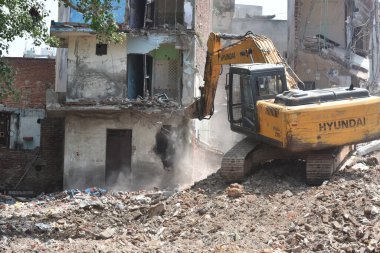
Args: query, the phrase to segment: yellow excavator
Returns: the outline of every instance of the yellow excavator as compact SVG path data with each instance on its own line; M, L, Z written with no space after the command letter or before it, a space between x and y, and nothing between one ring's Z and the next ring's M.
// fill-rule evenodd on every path
M223 155L220 172L226 181L241 181L249 174L254 166L263 162L276 159L291 158L306 160L306 179L309 184L315 185L329 179L334 172L353 149L353 144L369 141L380 138L380 97L370 95L368 90L351 86L344 88L340 87L305 91L298 89L296 74L292 71L273 44L271 40L266 37L249 32L242 36L226 34L211 33L207 42L208 49L204 77L204 86L200 88L201 95L190 105L185 110L185 114L188 118L201 120L213 116L215 94L222 65L230 65L230 70L227 77L228 82L226 86L227 94L228 118L231 130L248 136ZM232 41L230 45L223 47L222 41Z

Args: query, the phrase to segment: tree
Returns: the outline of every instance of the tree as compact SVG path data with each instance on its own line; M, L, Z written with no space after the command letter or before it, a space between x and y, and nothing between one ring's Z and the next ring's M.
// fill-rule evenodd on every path
M11 68L3 58L4 54L8 51L10 43L17 37L34 38L34 45L39 45L44 42L53 46L58 46L59 40L49 36L48 29L45 24L44 18L50 13L46 10L45 5L46 0L0 0L0 99L16 93L12 86L15 71ZM123 35L119 33L119 28L115 21L112 13L113 9L112 2L120 2L120 0L58 0L60 4L73 9L83 14L84 21L88 24L90 28L96 32L98 39L104 42L119 42L123 40Z

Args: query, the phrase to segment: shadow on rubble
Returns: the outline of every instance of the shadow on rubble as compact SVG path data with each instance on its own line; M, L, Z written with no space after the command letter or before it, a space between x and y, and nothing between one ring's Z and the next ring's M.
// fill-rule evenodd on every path
M243 185L245 191L249 193L258 194L266 196L284 192L289 190L294 194L300 193L317 186L311 186L306 183L306 162L303 160L275 160L260 165L254 168L252 173L243 181L238 183ZM364 159L366 161L356 161L366 163L368 169L362 170L354 169L350 166L342 168L334 174L328 182L330 184L338 184L342 181L351 182L362 180L370 182L373 178L374 173L380 173L379 166L377 163L373 164ZM211 175L205 179L195 183L192 187L193 190L200 189L207 195L215 195L224 194L226 189L231 183L226 183L218 172Z
M115 222L115 218L111 215L107 215L107 210L94 206L87 208L82 208L74 210L69 210L64 213L56 215L56 214L51 215L37 213L26 215L22 217L18 216L14 216L5 220L0 220L0 232L0 237L10 238L14 237L23 238L28 238L35 241L37 239L43 242L48 242L52 239L58 241L65 241L69 238L74 239L80 238L89 240L90 239L100 239L99 234L102 230L91 232L93 228L86 225L93 221L97 221L96 225L100 227L106 227ZM65 229L58 228L55 224L60 222L62 219L65 223Z
M299 192L304 191L309 187L306 183L305 161L301 160L275 160L260 165L254 168L252 174L248 176L245 180L239 183L243 185L246 192L265 195L272 195L276 193L281 193L287 190L291 190L295 194ZM228 186L218 172L211 175L207 178L194 184L191 189L196 189L200 188L204 193L209 195L222 194Z

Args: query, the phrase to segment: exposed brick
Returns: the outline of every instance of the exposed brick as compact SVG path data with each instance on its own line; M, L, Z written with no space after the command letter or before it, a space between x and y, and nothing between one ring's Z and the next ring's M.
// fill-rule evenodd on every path
M64 122L64 118L46 118L41 121L41 134L40 147L35 150L13 150L5 148L0 148L0 191L7 191L11 190L22 191L32 191L35 193L45 192L46 193L61 190L63 186L63 164ZM45 99L46 89L53 86L55 77L55 59L49 59L11 58L7 58L8 62L17 71L14 86L21 91L21 97L20 101L14 101L11 97L0 102L9 107L26 109L45 108Z
M28 109L34 108L45 109L46 99L46 89L54 86L55 78L55 59L46 59L24 58L6 58L6 60L16 71L16 77L13 85L20 93L20 98L17 102L13 97L8 97L0 102L8 107Z
M39 150L12 150L4 148L0 150L0 190L34 191L36 193L57 191L62 189L63 181L63 154L64 132L64 118L47 118L41 121L41 145ZM30 162L32 166L27 166ZM36 154L39 157L35 159Z

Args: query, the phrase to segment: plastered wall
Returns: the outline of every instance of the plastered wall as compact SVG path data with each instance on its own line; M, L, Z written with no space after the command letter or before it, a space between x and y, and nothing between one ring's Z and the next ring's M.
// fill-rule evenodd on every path
M68 75L67 98L68 100L87 99L102 99L108 97L121 97L126 87L126 44L109 44L107 50L107 54L102 56L96 55L96 46L97 42L95 36L73 36L69 38L68 63Z
M163 166L159 158L153 151L156 141L156 135L163 125L171 125L175 126L179 125L182 120L181 118L163 114L155 116L129 111L124 112L92 113L81 113L71 114L66 117L65 134L64 167L64 188L80 188L92 186L105 186L106 149L107 129L132 129L132 174L138 174L143 170L146 175L153 175L163 170ZM148 176L147 181L155 179Z

